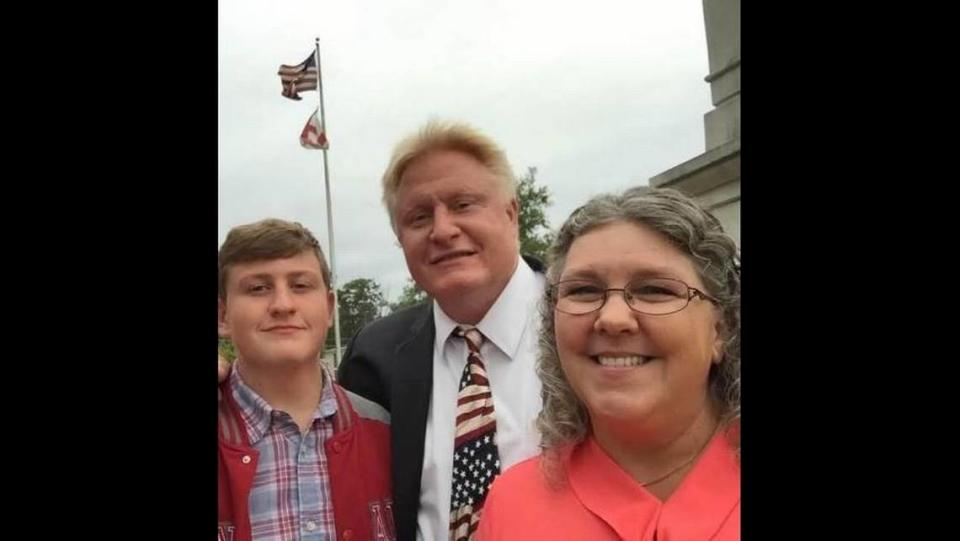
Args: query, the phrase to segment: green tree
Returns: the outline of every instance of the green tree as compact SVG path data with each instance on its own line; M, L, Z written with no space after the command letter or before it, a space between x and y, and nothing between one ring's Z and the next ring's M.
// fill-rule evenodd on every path
M366 278L357 278L337 289L340 319L341 347L345 345L362 327L380 317L382 309L388 305L383 295L380 285L374 280ZM332 327L327 336L327 348L334 348L335 338Z
M407 307L422 303L431 299L428 294L421 289L419 285L410 278L408 278L398 301L390 304L391 312L395 312Z
M554 238L554 234L551 230L546 214L546 210L552 203L548 188L536 185L537 167L528 167L526 175L519 179L518 185L520 249L521 253L534 256L545 262L548 249Z
M229 361L232 362L236 359L236 354L234 346L231 340L227 338L219 338L218 348L218 352L220 356Z

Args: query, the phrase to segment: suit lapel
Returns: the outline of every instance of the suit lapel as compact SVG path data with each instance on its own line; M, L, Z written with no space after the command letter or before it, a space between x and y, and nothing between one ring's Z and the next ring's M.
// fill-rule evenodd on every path
M433 347L435 339L435 328L431 303L425 305L423 313L411 327L411 339L397 346L395 362L391 363L394 369L391 402L392 445L393 473L398 539L413 539L415 535L417 514L419 503L425 430L432 387Z

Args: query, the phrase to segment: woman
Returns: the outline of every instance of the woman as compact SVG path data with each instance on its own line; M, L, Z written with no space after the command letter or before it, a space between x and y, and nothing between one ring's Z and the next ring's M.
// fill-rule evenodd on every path
M598 196L573 213L561 229L552 249L537 371L543 383L543 409L538 419L543 455L514 466L497 479L487 497L479 531L481 540L532 539L726 540L739 538L740 277L737 246L723 231L718 221L687 197L674 190L639 187L618 195Z

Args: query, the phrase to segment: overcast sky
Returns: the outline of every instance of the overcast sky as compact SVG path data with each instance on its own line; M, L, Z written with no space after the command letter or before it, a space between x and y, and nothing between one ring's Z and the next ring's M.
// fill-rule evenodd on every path
M590 196L647 183L648 178L704 152L703 116L710 108L707 53L701 0L549 0L489 0L482 2L375 0L303 1L219 0L219 192L218 247L231 227L268 217L300 221L315 233L329 256L322 151L302 149L298 134L318 104L316 92L305 92L299 103L283 98L277 70L280 64L298 64L312 52L315 37L320 37L338 283L360 277L375 278L391 301L398 296L409 273L380 201L380 179L394 144L431 118L467 121L502 144L517 175L536 165L539 184L548 186L554 201L549 214L553 228Z

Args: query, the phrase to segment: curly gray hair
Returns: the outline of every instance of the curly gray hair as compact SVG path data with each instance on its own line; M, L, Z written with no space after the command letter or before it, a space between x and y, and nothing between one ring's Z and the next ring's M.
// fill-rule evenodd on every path
M576 238L603 225L618 222L632 222L642 224L661 234L690 258L709 295L717 299L722 314L721 337L724 341L722 362L711 367L708 380L711 397L717 409L722 427L730 427L739 422L740 412L740 274L739 251L734 241L725 234L719 221L690 198L675 190L642 186L629 189L621 195L599 195L574 211L561 228L550 250L547 277L549 283L556 283L564 269L567 253ZM545 452L582 441L589 431L589 418L583 402L575 395L562 370L556 346L554 301L548 287L541 304L541 326L537 372L542 382L542 409L537 420L537 426L541 434L541 449ZM734 443L739 454L739 443Z

